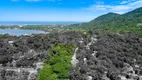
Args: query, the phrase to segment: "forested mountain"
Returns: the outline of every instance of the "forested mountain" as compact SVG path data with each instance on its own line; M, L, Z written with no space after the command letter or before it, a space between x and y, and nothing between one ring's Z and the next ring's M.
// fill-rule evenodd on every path
M110 27L108 26L113 27L128 27L126 26L130 27L134 27L141 23L142 23L142 7L137 9L136 9L132 11L121 15L114 13L109 13L105 15L103 15L95 19L88 23L89 24L90 24L95 27Z
M104 27L102 28L107 27L113 27L117 28L122 27L133 27L140 26L142 23L142 7L141 7L139 8L138 8L132 11L121 15L116 13L111 13L105 14L96 18L93 20L87 23L86 23L79 24L81 25L77 27L84 28L94 28L98 27L100 28Z
M88 24L93 27L100 27L111 26L115 26L115 24L120 22L120 19L121 15L119 14L113 13L110 13L100 16L97 18L89 22Z
M142 23L142 7L137 9L136 9L132 11L122 15L123 19L120 21L122 22L129 26L139 26L137 25Z

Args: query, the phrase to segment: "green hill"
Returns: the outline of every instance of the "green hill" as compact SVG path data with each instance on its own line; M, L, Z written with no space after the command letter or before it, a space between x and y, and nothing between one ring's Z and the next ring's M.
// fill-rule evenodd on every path
M116 28L125 27L132 27L141 26L142 24L142 7L140 8L138 8L132 11L121 15L116 13L111 13L105 14L96 18L93 20L87 23L78 24L70 25L70 27L81 28L85 29L88 28L92 28L90 29L95 28L100 28L109 27L113 28L112 27Z
M136 9L132 11L121 15L119 14L113 13L109 13L101 16L93 20L88 23L86 23L90 26L91 24L91 27L109 27L107 26L112 27L135 27L142 23L142 7L137 9Z
M120 22L120 19L121 15L119 14L113 13L110 13L103 15L93 20L86 24L89 24L89 26L96 27L102 27L111 26L115 26L117 25L115 24Z
M137 25L142 23L142 7L137 9L136 9L132 11L122 15L123 17L123 18L122 22L126 24L125 25L133 27L131 26L137 26Z
M87 23L77 24L72 25L68 26L71 28L80 29L86 30L87 29L91 30L90 29L92 30L93 29L109 30L107 31L111 32L116 32L120 33L131 32L139 34L141 37L142 35L142 7L141 7L139 8L138 8L134 10L127 13L121 15L116 13L111 13L105 14L96 18L93 20Z

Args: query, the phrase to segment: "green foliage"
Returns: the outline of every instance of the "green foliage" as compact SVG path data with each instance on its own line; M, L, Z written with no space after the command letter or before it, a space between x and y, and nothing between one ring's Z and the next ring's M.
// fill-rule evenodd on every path
M9 37L9 35L7 34L0 34L0 39L1 39Z
M44 66L40 71L40 73L38 77L38 80L58 80L57 77L58 77L54 72L53 74L52 67L50 65L46 64Z
M101 30L111 32L125 33L130 32L135 33L141 36L142 38L142 7L140 8L139 8L125 14L120 15L120 14L113 13L109 13L101 16L87 23L84 23L76 25L71 25L71 27L79 29L91 29L92 31L92 28L99 30Z
M140 24L142 23L142 7L140 8L139 8L130 12L126 13L127 14L122 14L122 15L114 13L110 13L106 14L94 19L94 20L91 21L87 23L85 23L77 27L80 27L85 28L83 27L90 28L94 28L99 27L97 28L103 27L101 28L109 27L114 28L129 27L135 27Z
M107 27L106 26L105 31L110 32L121 33L119 34L128 33L134 33L140 36L141 38L142 36L142 27L126 27L114 28L116 27L110 28L111 27ZM101 30L102 30L102 29L101 28Z
M52 49L49 51L47 58L45 61L45 65L44 65L43 69L40 70L40 73L38 77L38 80L59 80L68 79L69 75L68 77L69 73L69 69L71 65L71 58L73 54L74 50L74 46L73 45L69 45L70 44L66 45L53 45Z

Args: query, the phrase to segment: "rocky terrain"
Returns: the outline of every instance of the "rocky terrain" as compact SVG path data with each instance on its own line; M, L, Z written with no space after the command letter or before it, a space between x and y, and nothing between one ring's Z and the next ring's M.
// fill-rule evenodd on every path
M52 44L72 44L76 45L76 48L73 56L72 57L72 62L71 60L72 65L69 72L70 72L69 77L70 80L142 80L142 40L138 35L131 33L123 34L109 33L105 33L93 31L86 34L85 34L77 32L69 32L61 33L33 35L27 36L19 36L21 37L11 36L1 37L0 40L0 80L36 80L39 72L40 70L43 66L43 62L48 52L52 46Z
M36 80L37 77L40 69L41 68L43 67L43 62L46 57L47 54L49 49L52 47L52 44L78 44L76 43L81 37L85 37L85 35L78 33L73 32L69 32L67 33L59 33L47 35L46 34L40 35L21 36L20 37L12 36L1 37L0 40L0 80Z
M97 33L93 33L89 43L86 45L77 47L76 56L77 61L76 66L72 66L71 70L70 71L70 80L142 80L142 39L140 38L136 35L131 33L125 34L113 34ZM84 41L82 41L81 44L84 44Z

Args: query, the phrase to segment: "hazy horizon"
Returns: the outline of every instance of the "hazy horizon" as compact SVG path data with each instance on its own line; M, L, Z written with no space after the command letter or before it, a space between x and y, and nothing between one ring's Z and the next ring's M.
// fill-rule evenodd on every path
M0 17L0 21L31 21L54 22L86 22L90 21L99 16L106 13L111 12L122 14L135 9L142 6L142 0L106 0L96 0L98 1L92 0L87 0L89 1L83 0L73 0L69 1L65 0L5 0L0 2L0 12L1 10Z
M62 21L64 22L58 21L51 21L53 22L49 21L0 21L0 25L23 25L21 24L26 25L26 24L29 25L46 25L59 24L73 24L84 23L82 22L76 22L64 21L66 22Z

